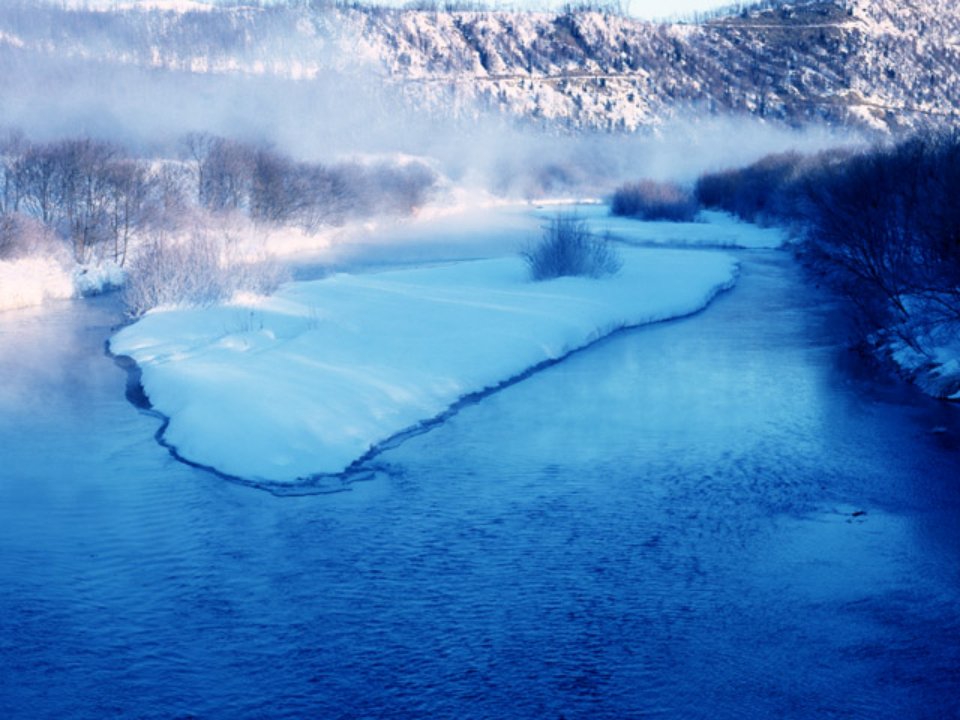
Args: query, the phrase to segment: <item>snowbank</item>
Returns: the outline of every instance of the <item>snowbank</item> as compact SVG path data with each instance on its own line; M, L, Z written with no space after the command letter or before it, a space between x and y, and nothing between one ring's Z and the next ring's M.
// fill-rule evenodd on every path
M45 300L71 298L74 293L73 279L58 260L45 257L32 257L9 261L0 261L0 311L41 305Z
M937 398L960 401L960 325L954 322L942 322L921 331L915 326L905 324L883 334L878 339L881 347L904 375L918 386L924 393ZM905 341L903 337L911 337L912 346Z
M163 438L181 457L229 475L262 482L287 483L316 475L340 473L378 444L439 415L464 396L494 387L545 361L560 357L622 327L693 313L734 280L737 265L731 256L712 252L632 248L624 251L624 269L612 279L565 278L536 284L528 280L522 260L512 257L361 275L340 274L312 282L288 284L271 298L251 298L209 308L156 310L112 338L112 353L131 356L141 367L143 386L155 408L169 419Z
M100 294L121 288L126 280L126 272L118 265L110 260L99 264L94 263L77 266L73 273L73 282L76 293L82 297Z

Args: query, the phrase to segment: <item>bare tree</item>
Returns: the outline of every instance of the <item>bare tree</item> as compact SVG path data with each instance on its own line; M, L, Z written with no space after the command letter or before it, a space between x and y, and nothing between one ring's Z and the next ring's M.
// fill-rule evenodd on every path
M18 178L18 167L20 160L27 150L29 143L23 133L18 130L11 130L0 141L0 215L18 211L21 197L21 190Z
M246 144L223 138L215 138L203 164L201 194L202 205L214 211L237 210L247 207L250 199L252 179L255 162L255 150Z
M147 171L143 164L131 159L122 159L113 163L109 170L107 194L109 228L113 237L112 260L122 267L126 262L131 239L153 221L157 212L157 199L154 192L157 183L148 177Z
M191 132L184 136L181 142L186 152L187 158L193 165L195 176L197 205L204 205L204 170L208 157L218 138L206 132Z
M57 166L56 198L65 226L65 231L72 241L75 259L80 263L89 262L101 244L106 241L110 233L110 203L114 170L114 162L119 153L119 149L107 143L84 139L63 141L54 145L54 156Z
M19 198L18 207L22 206L29 214L41 220L44 224L53 225L56 205L56 185L59 169L54 145L31 145L15 163L13 171L18 188Z
M301 168L290 159L265 148L255 151L250 196L250 216L256 220L276 222L289 222L297 213L306 198L301 182Z

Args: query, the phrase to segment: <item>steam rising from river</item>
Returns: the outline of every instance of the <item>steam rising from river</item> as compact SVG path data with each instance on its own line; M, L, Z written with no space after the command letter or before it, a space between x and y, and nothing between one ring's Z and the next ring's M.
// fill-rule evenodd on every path
M69 59L9 47L0 42L0 66L7 68L0 82L0 103L4 110L2 122L40 140L82 135L118 141L146 154L176 155L178 138L190 131L203 130L228 137L271 145L297 159L330 161L350 155L401 153L432 158L455 183L512 197L604 194L623 181L643 177L689 181L705 170L741 165L768 153L788 149L815 150L856 140L851 135L817 127L800 131L750 118L718 118L693 112L665 126L632 134L547 130L522 124L515 119L461 108L459 113L428 112L404 99L401 87L388 81L373 67L323 71L317 78L297 80L276 75L148 69L135 64Z

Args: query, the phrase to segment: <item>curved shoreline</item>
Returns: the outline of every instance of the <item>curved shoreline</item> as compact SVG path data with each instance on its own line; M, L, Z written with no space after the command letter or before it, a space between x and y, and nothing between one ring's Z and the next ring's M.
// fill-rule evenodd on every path
M111 352L109 338L105 343L105 352L127 375L125 395L127 400L141 411L162 421L154 436L155 440L177 461L230 482L265 491L277 496L293 496L337 493L347 490L352 483L372 478L375 474L390 471L387 466L370 463L381 454L442 425L464 409L477 404L486 398L521 382L572 357L628 332L691 318L707 310L720 295L730 291L735 287L740 275L740 264L737 263L733 276L729 281L714 288L701 307L687 313L657 320L620 326L557 357L545 359L493 385L462 395L438 415L418 421L370 445L369 449L337 473L317 473L288 482L254 480L224 472L213 466L194 461L182 455L176 445L167 441L165 434L171 418L154 408L141 382L142 370L137 362L128 355ZM325 482L335 486L325 488Z

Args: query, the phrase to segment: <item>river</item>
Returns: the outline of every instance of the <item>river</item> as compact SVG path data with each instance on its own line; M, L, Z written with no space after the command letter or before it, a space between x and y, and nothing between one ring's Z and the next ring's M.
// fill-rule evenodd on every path
M785 253L742 252L743 271L738 285L700 315L619 335L461 411L443 425L379 456L380 471L340 493L280 497L178 464L153 439L159 421L125 402L123 373L102 352L119 310L110 297L0 315L0 718L870 718L960 718L960 428L957 410L863 372L845 350L833 300L805 285Z

